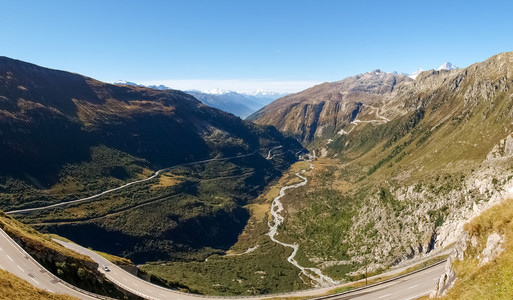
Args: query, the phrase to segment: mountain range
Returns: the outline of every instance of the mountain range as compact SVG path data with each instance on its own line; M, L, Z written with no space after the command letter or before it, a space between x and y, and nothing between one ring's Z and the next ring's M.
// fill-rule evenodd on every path
M215 89L210 91L187 90L185 92L193 96L205 104L236 115L244 119L245 118L254 112L278 98L286 95L287 94L259 90L249 93L239 93L234 91ZM121 80L114 82L114 84L118 85L145 86L137 83ZM154 89L163 90L172 89L163 85L148 85L147 87Z

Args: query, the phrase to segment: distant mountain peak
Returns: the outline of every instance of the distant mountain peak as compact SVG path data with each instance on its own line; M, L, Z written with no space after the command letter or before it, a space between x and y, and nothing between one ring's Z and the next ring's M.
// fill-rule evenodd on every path
M234 91L222 89L215 88L217 89L207 90L201 91L202 93L216 95L222 95L227 94L234 93Z
M437 68L438 72L440 70L453 70L458 69L460 68L454 65L450 62L445 62L445 63L441 65L441 66Z
M420 68L418 69L410 75L409 76L410 78L415 79L416 79L417 76L424 71L422 68Z

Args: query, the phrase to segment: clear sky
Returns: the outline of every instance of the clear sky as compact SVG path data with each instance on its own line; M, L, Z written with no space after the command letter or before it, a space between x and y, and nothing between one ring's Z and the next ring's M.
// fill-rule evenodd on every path
M303 89L315 83L336 80L375 69L410 73L420 67L427 69L436 68L447 60L462 68L501 52L513 51L513 1L383 1L271 0L199 1L190 0L172 1L94 1L52 0L44 1L0 0L0 55L18 59L49 67L79 73L109 82L121 79L144 83L163 83L175 88L252 90L258 88L289 92Z

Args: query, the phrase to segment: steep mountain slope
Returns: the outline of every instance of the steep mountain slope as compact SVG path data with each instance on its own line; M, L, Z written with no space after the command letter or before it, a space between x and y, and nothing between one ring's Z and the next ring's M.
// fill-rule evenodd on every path
M225 157L240 157L222 161L211 161L179 168L180 175L165 174L154 180L89 202L19 216L43 229L59 232L75 240L104 251L129 256L137 261L174 257L180 253L227 248L234 242L247 221L247 211L241 207L257 196L260 191L295 159L294 153L302 148L295 140L284 138L275 128L257 126L232 115L204 105L193 97L182 92L171 90L161 91L142 87L110 85L76 74L48 69L7 58L0 57L0 193L0 205L6 211L15 209L41 206L84 197L139 179L149 177L153 171L174 165ZM266 160L268 149L281 145L277 159Z
M314 164L314 169L305 175L313 177L308 185L292 191L282 199L289 213L282 233L282 239L299 244L298 260L305 266L316 266L335 278L347 278L364 271L366 265L371 269L383 269L407 259L442 249L452 244L461 230L462 224L473 212L508 195L513 185L512 153L513 117L513 53L503 53L464 69L423 72L415 81L405 80L394 86L393 91L372 97L361 109L356 110L353 121L336 128L340 132L320 136L308 147L320 157ZM277 109L277 115L287 116L286 109L293 110L295 106L305 105L306 100L285 106L285 97L270 105L284 104ZM274 124L287 131L289 118L284 121L276 119ZM271 115L267 107L260 111L268 113L256 117L259 123ZM341 106L355 104L342 101ZM307 144L308 139L298 137ZM298 117L297 123L304 119Z
M266 106L252 115L247 119L259 124L272 124L285 133L290 134L306 144L313 142L317 138L324 138L332 136L348 126L363 111L373 110L372 105L379 105L388 95L394 91L395 86L403 82L411 81L411 79L403 75L386 73L379 70L347 78L341 81L321 84L299 93L289 95L281 98Z

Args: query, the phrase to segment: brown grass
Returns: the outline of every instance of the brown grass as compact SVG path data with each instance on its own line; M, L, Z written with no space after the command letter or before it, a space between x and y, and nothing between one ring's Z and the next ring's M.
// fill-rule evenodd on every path
M37 245L36 247L40 249L48 248L57 251L63 255L75 258L79 260L92 262L92 260L87 256L79 254L53 241L52 240L51 236L40 233L31 227L30 227L15 220L11 217L6 215L2 212L0 212L0 226L10 237L15 236L29 244Z
M171 173L160 174L158 184L156 184L152 185L151 189L162 187L166 187L173 186L182 182L184 177L171 174Z
M113 263L117 265L134 265L132 261L126 258L121 257L110 254L104 252L93 250L97 253L106 259Z
M56 300L65 300L78 299L71 296L51 293L41 289L35 287L26 281L4 270L0 270L0 299L8 299L12 300L16 299L31 300L39 300L43 299Z

